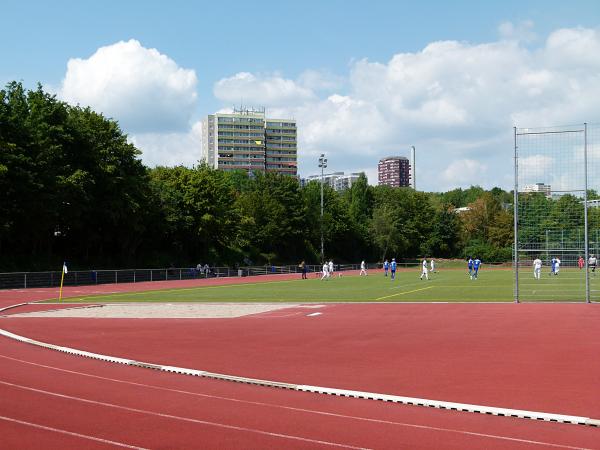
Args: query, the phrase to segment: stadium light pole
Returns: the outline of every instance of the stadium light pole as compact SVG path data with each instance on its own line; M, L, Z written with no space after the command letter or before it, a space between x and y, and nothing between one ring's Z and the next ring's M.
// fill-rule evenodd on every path
M324 170L327 166L327 159L325 158L325 154L321 154L319 158L319 163L318 167L321 168L321 222L320 226L321 236L321 263L325 262L324 261L324 238L323 221L324 209L323 190L324 174Z

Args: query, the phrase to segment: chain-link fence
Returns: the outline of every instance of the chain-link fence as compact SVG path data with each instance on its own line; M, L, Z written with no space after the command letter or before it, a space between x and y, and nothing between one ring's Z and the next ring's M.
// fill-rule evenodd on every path
M230 267L188 268L133 269L113 270L81 270L77 271L69 270L64 279L64 286L90 285L99 284L148 282L176 280L186 280L219 277L240 277L297 273L301 273L301 268L296 265L277 266L273 265L259 266ZM13 289L32 288L55 287L60 286L61 278L61 271L0 273L0 289ZM353 270L359 270L360 264L336 264L334 268L338 271ZM307 272L321 272L321 265L307 265ZM377 264L369 264L369 268L376 268Z
M598 254L600 231L600 203L598 174L600 169L600 125L582 125L542 128L514 128L515 160L515 238L514 258L515 280L515 300L552 301L588 301L597 300L599 296L598 284L593 263Z

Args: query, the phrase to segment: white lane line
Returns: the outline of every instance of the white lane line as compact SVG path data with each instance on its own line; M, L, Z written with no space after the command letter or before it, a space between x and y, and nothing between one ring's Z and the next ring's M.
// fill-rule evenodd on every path
M150 450L143 447L139 447L126 444L119 442L104 439L60 429L38 424L30 422L24 421L9 417L4 416L0 416L0 420L16 423L27 426L57 433L64 434L80 438L94 441L115 446L120 447L139 450Z
M162 413L141 409L128 407L120 405L92 400L44 390L2 381L0 381L0 384L23 390L60 398L77 401L98 406L102 406L137 413L186 422L251 433L280 438L336 447L360 450L365 449L364 447L359 447L303 437L265 431L215 422L206 421L192 418Z
M413 428L483 437L494 439L560 448L578 450L593 450L582 447L574 447L563 444L559 444L491 434L480 433L454 429L407 423L340 414L303 408L239 399L176 389L117 379L55 367L15 358L0 354L0 358L3 358L17 362L60 372L78 375L123 384L180 394L245 404L311 414L329 417L398 426Z
M322 315L322 313L320 312L317 312L309 314L308 313L307 317L312 317L320 315Z
M318 394L367 399L375 401L385 401L410 405L476 413L507 417L516 417L529 420L541 420L560 423L568 423L587 426L600 427L600 420L587 417L506 408L444 401L386 394L306 385L300 385L278 381L257 379L227 374L223 374L194 369L163 365L121 358L79 350L38 341L0 329L0 334L18 341L74 355L96 359L108 362L140 367L192 376L197 376L269 387L283 388L303 392L310 392Z

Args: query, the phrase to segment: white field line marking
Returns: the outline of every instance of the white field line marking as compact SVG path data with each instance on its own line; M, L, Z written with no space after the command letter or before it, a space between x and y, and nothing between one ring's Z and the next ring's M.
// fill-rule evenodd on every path
M169 419L233 430L252 433L274 437L337 447L360 450L364 448L320 440L278 433L269 432L250 428L242 427L215 422L206 421L192 418L162 413L103 402L58 393L2 381L0 381L0 384L23 390L60 398L77 401L84 403L118 409L126 411Z
M322 315L322 313L320 312L317 312L309 314L308 313L307 317L312 317L320 315Z
M398 296L416 292L425 290L433 288L435 286L428 286L423 288L407 291L401 292L394 294L377 298L377 299L374 300L377 301L388 298Z
M579 447L574 447L566 445L524 439L512 437L473 432L462 430L453 429L414 424L378 419L340 414L303 408L280 405L262 402L246 400L188 391L129 381L100 376L27 361L0 354L0 357L17 362L60 372L72 374L133 386L180 394L206 398L227 401L231 402L292 411L330 417L397 426L468 435L483 437L500 440L504 440L569 449L592 450Z
M20 420L4 416L0 416L0 420L4 420L10 422L16 423L39 429L77 437L115 446L120 447L133 449L140 450L149 450L143 447L139 447L126 444L119 442L104 439L60 429L55 428L34 423Z

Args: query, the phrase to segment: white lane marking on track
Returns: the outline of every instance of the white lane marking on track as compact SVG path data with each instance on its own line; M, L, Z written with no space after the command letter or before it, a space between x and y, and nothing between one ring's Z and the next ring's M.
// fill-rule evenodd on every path
M205 425L232 430L240 431L280 438L312 443L336 447L360 450L367 449L364 447L357 447L349 445L285 434L271 432L214 422L157 412L114 404L87 399L25 386L2 381L0 381L0 384L23 390L65 399L78 401L84 403L118 409L126 411L149 415L175 420Z
M27 426L48 431L64 434L84 439L86 439L106 444L108 444L120 447L133 449L140 450L150 450L145 448L126 444L123 443L82 434L47 426L25 421L20 420L13 418L4 416L0 416L0 420L16 423Z
M322 315L322 313L320 312L317 312L309 314L308 313L307 317L312 317L320 315Z
M415 424L406 423L333 413L302 408L238 399L169 388L124 380L120 380L46 365L23 360L0 354L0 357L22 363L52 370L94 378L118 383L187 395L228 401L238 403L248 404L267 407L325 416L391 425L445 432L469 435L494 439L548 446L552 447L576 450L593 450L582 447L575 447L567 445L544 442L511 437L444 428Z

